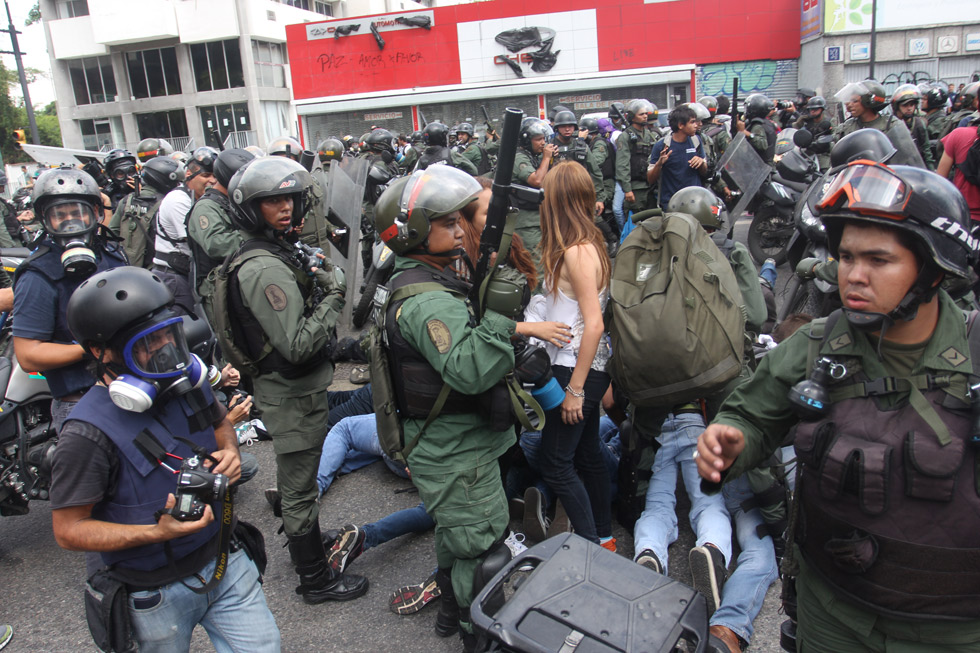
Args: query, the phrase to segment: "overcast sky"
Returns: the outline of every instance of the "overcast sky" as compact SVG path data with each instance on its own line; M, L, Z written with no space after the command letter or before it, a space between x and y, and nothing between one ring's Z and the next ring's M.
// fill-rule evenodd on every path
M26 53L23 59L25 67L43 70L44 76L39 77L30 87L31 100L35 107L41 108L56 99L50 73L50 65L44 35L44 28L40 22L27 27L23 26L30 8L34 4L33 0L7 0L15 28L21 32L18 36L19 45L22 52ZM3 54L2 58L5 66L12 71L16 71L16 62L13 55ZM9 34L3 33L0 37L0 50L12 50ZM20 85L16 84L9 92L18 104L23 96ZM5 11L0 8L0 22L5 29L8 25Z

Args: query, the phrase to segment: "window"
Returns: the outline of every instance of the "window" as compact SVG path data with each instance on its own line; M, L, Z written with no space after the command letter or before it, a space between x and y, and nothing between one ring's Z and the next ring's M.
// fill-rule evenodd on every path
M322 15L327 16L333 16L333 10L331 5L327 2L319 0L313 0L312 10Z
M285 48L283 44L258 41L252 41L252 50L255 67L256 81L259 86L272 87L285 87Z
M170 47L126 53L126 60L133 97L138 99L180 94L181 90L175 48Z
M205 91L244 87L244 78L240 51L237 39L230 40L193 44L190 48L193 67L198 91Z
M251 128L248 107L245 103L211 106L204 106L199 108L203 127L206 136L209 140L211 131L216 129L219 133L221 140L224 142L230 134L237 132L249 132Z
M332 6L325 0L280 0L280 3L297 8L315 12L327 16L333 16Z
M99 57L70 60L68 62L69 74L73 88L76 105L80 105L111 102L116 100L117 91L110 57Z
M140 114L135 114L138 131L140 138L164 138L170 140L188 137L189 132L184 109L175 110Z
M87 0L58 0L57 5L57 15L59 19L64 19L90 15Z
M121 145L121 140L114 135L122 135L122 123L119 117L82 120L77 120L82 137L83 149L94 151L105 151Z

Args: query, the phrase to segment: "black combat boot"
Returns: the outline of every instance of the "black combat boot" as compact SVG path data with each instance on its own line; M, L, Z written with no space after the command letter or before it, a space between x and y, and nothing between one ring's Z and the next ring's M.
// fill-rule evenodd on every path
M449 637L457 633L459 628L459 607L456 601L451 579L451 569L439 568L436 574L436 582L441 594L439 610L436 618L435 629L436 634L441 637Z
M359 597L366 593L369 583L366 578L350 574L334 574L327 563L323 541L318 522L314 522L312 528L305 533L288 537L290 555L300 579L300 584L295 591L302 595L305 602L309 604L317 604L329 600L351 600Z

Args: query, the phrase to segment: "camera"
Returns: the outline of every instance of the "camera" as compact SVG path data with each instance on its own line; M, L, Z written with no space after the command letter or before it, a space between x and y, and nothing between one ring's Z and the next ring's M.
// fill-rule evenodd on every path
M780 110L785 110L789 109L792 105L792 103L788 101L776 101L776 108Z
M304 270L311 276L314 274L313 269L322 267L324 259L320 258L324 251L318 247L312 247L298 240L294 245L295 250L295 254Z
M515 363L515 376L522 385L532 385L531 394L539 403L544 410L552 410L558 406L564 401L565 393L552 374L550 357L543 347L530 345L526 338L522 337L514 341Z
M206 505L217 500L223 500L228 492L229 482L227 477L222 474L213 474L205 470L202 465L199 457L193 456L184 460L179 471L177 487L174 493L176 502L171 515L179 521L197 521L203 516Z

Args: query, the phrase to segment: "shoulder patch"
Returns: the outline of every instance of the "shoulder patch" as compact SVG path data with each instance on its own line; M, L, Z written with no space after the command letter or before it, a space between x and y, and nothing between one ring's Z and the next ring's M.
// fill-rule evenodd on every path
M950 347L939 355L940 357L947 361L951 366L957 367L967 360L966 356L953 347Z
M285 292L276 284L271 284L265 287L264 292L272 308L278 312L284 310L288 304Z
M207 229L209 225L209 218L203 214L199 216L199 225L202 230Z
M435 347L440 354L444 354L448 352L452 344L452 336L446 324L440 320L436 319L427 321L426 328L429 337Z
M830 341L829 343L832 350L836 351L851 344L852 341L850 335L847 333L845 333Z

